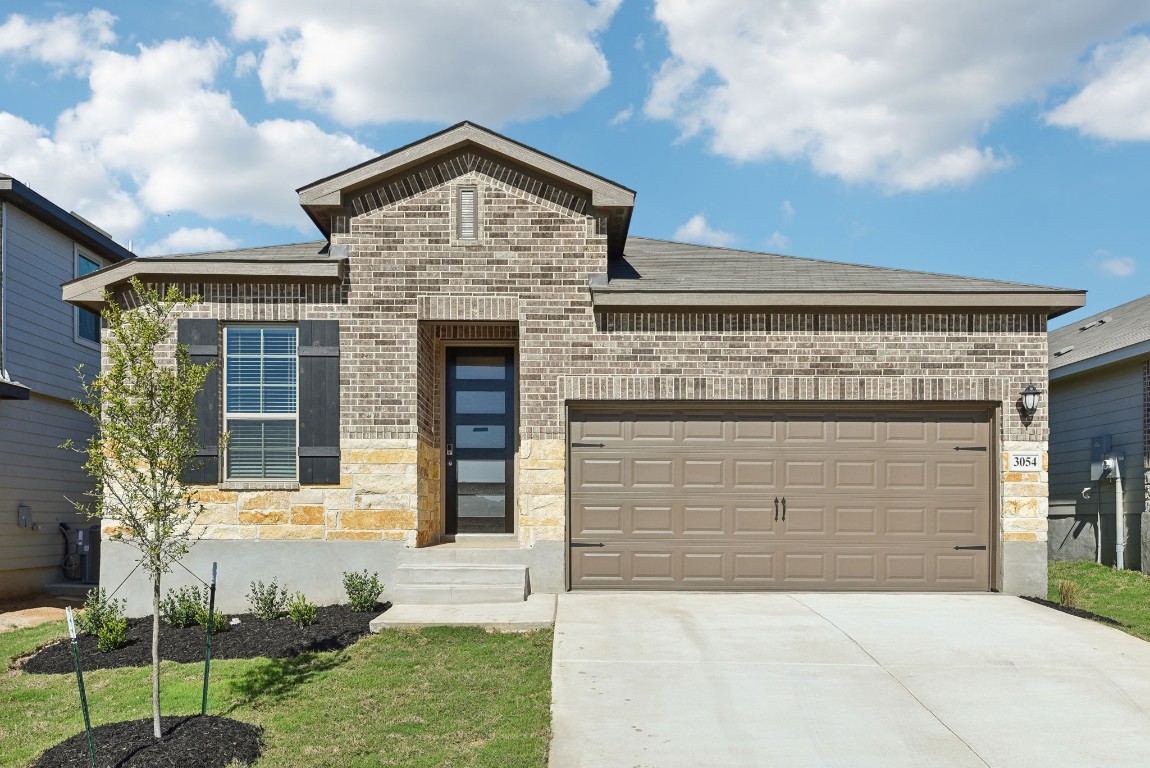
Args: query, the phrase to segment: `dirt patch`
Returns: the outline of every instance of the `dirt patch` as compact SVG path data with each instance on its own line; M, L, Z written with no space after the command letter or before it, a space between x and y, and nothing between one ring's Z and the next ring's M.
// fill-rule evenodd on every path
M43 595L38 595L30 597L4 601L0 601L0 633L33 626L52 621L65 619L65 608L71 606L75 610L81 605L81 601Z
M146 719L107 724L93 729L98 765L122 768L165 767L196 768L223 768L235 764L251 765L260 755L262 729L228 718L209 716L161 717L163 739L154 739L152 719ZM82 732L44 752L32 768L86 768L90 766L86 734Z
M228 630L212 635L212 659L256 658L285 658L308 652L337 650L348 647L369 632L369 622L392 605L388 601L371 612L354 612L346 606L319 607L315 623L302 629L286 618L263 622L250 614L234 616L240 623L229 625ZM79 639L84 670L151 665L152 618L129 619L128 644L123 648L105 653L99 651L94 637L81 635ZM205 652L205 632L201 627L175 628L162 623L160 641L161 659L184 663L203 661ZM14 663L16 667L33 674L72 674L73 666L70 643L63 638Z

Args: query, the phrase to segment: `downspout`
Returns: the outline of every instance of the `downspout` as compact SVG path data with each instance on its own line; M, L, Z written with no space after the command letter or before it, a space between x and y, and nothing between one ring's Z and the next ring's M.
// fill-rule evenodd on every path
M1115 490L1115 524L1116 528L1115 535L1115 546L1116 568L1120 570L1124 569L1125 529L1125 513L1123 499L1123 490L1120 466L1120 457L1116 455L1113 459Z

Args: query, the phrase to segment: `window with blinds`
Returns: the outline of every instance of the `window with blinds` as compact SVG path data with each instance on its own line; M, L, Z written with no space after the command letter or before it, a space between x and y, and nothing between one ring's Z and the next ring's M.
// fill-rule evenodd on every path
M230 326L225 328L224 385L226 430L230 433L226 464L228 479L293 479L297 478L298 347L297 328L287 326Z
M478 235L477 189L473 187L460 187L459 192L458 221L459 225L459 239L476 239Z

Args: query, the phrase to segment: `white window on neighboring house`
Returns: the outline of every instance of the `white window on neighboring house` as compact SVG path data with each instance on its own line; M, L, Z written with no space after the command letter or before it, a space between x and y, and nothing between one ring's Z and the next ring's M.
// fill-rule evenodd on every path
M224 412L225 428L230 434L227 450L226 479L296 479L298 474L297 448L298 444L298 332L295 326L244 326L224 327Z
M101 324L99 315L86 309L76 307L74 311L74 336L76 341L83 344L99 346L100 342L100 330ZM74 276L79 278L97 271L105 266L99 260L82 252L77 249L75 256Z

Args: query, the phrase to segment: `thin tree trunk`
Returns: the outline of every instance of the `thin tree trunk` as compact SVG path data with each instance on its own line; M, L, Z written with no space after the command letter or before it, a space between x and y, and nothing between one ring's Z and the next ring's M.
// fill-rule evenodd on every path
M160 739L162 735L161 726L160 694L160 657L159 653L161 584L161 576L158 568L154 571L153 594L153 622L152 645L152 683L153 705L153 717L154 735L156 739Z

